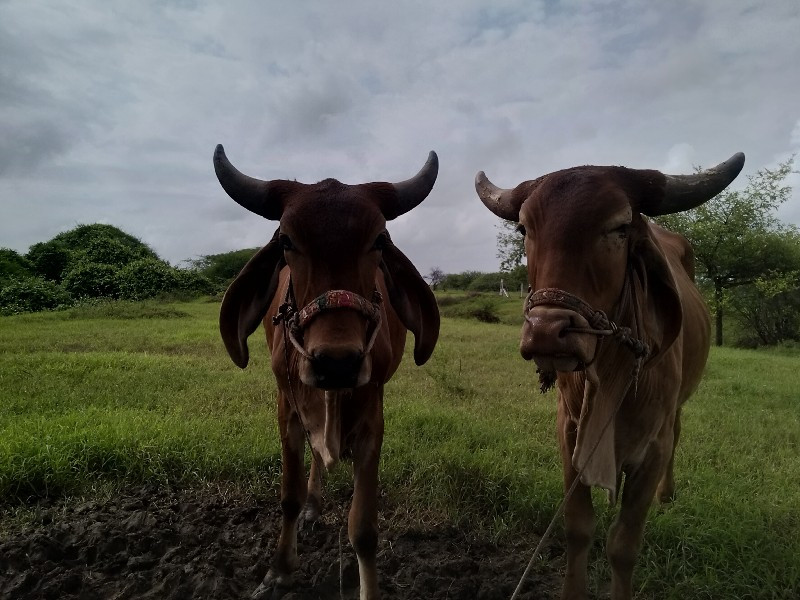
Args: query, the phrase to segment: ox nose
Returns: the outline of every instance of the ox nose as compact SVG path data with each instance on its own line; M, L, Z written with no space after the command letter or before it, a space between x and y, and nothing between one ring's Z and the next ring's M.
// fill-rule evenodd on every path
M567 331L574 327L589 327L582 316L570 310L545 306L537 306L530 310L526 317L520 347L521 354L525 360L533 359L542 370L572 371L591 361L596 347L596 340L595 336Z
M355 387L364 358L363 352L325 350L312 352L312 365L316 380L316 386L325 389L338 389Z

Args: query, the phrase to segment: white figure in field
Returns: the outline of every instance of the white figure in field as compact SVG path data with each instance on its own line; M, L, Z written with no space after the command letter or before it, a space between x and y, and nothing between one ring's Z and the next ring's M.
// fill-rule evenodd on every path
M500 284L500 288L499 295L503 297L509 297L508 293L504 285L504 281L505 280L501 279Z

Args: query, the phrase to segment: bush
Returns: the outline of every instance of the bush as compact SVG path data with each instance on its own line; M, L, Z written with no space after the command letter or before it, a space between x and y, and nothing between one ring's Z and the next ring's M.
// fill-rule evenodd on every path
M118 271L117 280L120 297L124 299L135 300L140 300L175 291L178 285L178 277L175 269L161 261L152 259L141 259L130 263Z
M496 323L500 322L500 318L494 303L490 301L484 301L477 307L471 310L470 315L480 321L487 323Z
M11 281L0 290L0 314L6 315L60 308L72 304L72 297L59 285L38 277L33 277L24 279Z
M33 275L33 268L30 262L14 250L6 248L0 248L0 286L4 285L12 280L29 278Z
M108 240L117 242L132 252L135 259L144 258L158 259L156 253L139 239L111 225L105 224L90 224L88 225L80 225L71 230L61 233L54 237L52 241L59 243L74 253L82 253L97 243L103 245Z
M201 274L217 284L217 289L224 289L238 274L245 265L260 248L249 248L230 252L212 255L206 255L192 261L194 267Z
M181 292L191 295L207 295L214 294L219 287L207 277L197 271L189 269L175 269L174 271L176 278L176 289Z
M93 239L82 252L87 262L108 265L112 265L120 268L135 260L148 257L142 248L133 248L116 239L107 237Z
M118 267L108 264L103 264L92 262L81 262L65 275L62 284L65 289L76 298L116 298L119 294Z
M71 254L68 248L60 242L55 240L37 243L31 246L26 256L27 260L31 263L34 273L40 277L57 283L61 282L65 273L68 269L71 261Z

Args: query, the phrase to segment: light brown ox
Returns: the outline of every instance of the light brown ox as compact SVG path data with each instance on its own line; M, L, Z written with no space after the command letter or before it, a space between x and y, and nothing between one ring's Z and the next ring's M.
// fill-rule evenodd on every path
M438 159L432 151L423 169L414 178L395 184L379 182L348 186L330 178L313 185L284 180L262 181L245 176L233 167L218 145L214 157L215 170L224 190L244 208L281 224L269 243L249 261L224 295L220 317L220 331L231 359L243 369L248 363L247 338L263 320L271 356L271 364L278 386L278 414L282 451L281 505L283 514L281 531L271 568L253 598L281 597L291 587L291 575L298 565L296 548L297 524L304 506L304 518L314 520L321 510L321 467L330 467L345 455L353 458L354 490L348 521L348 535L358 557L361 600L379 598L376 566L378 465L384 430L383 387L399 366L404 349L407 329L415 335L414 359L419 366L427 361L433 350L439 333L439 313L433 293L406 256L392 244L385 223L417 206L432 190L438 171ZM305 481L304 452L307 436L313 456L307 486ZM281 313L285 319L274 324L273 317Z
M668 176L654 170L585 166L555 172L506 190L494 186L481 171L476 178L476 189L482 201L497 216L520 224L523 231L529 282L533 291L526 301L520 348L523 359L536 361L543 387L556 383L558 390L557 425L566 491L579 476L574 493L566 499L565 516L567 563L562 599L587 599L587 562L594 529L594 515L590 491L593 484L607 489L612 504L625 476L620 510L608 534L606 549L612 572L612 599L632 598L632 572L640 549L647 511L656 493L661 501L669 501L674 495L673 461L680 430L680 408L700 382L709 350L709 314L695 286L693 251L685 238L662 228L644 218L692 209L720 192L738 175L745 161L741 152L714 168L691 176ZM636 382L637 359L633 350L643 350L641 341L649 347ZM630 328L630 335L610 334L615 326Z

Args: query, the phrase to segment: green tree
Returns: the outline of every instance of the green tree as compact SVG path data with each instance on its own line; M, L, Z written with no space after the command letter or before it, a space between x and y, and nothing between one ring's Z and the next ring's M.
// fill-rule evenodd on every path
M747 186L741 190L725 190L713 199L690 211L660 217L658 221L667 228L682 233L690 242L694 249L699 279L711 288L715 315L716 345L723 345L723 315L727 293L742 286L751 285L758 281L767 282L772 278L781 277L795 269L795 249L797 230L793 226L782 223L776 215L776 209L791 196L791 188L785 181L792 171L793 157L772 169L763 168L750 178Z
M497 256L500 260L500 270L504 272L510 272L522 265L525 257L524 236L519 229L518 225L509 221L502 220L498 226L497 241Z
M33 276L33 267L29 261L14 250L7 248L0 248L0 287L13 280L23 279Z
M238 274L245 265L260 248L248 248L229 252L211 255L206 255L191 261L192 265L198 272L224 289Z
M31 264L35 274L47 280L58 283L62 280L64 275L68 269L71 259L71 254L68 248L62 242L55 240L33 244L29 249L25 257Z

